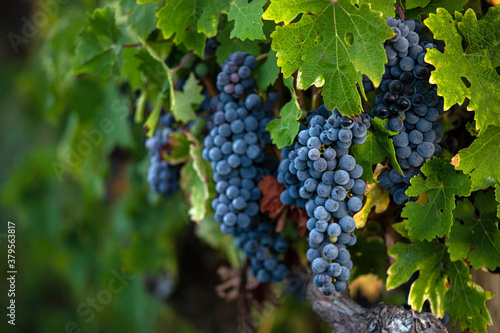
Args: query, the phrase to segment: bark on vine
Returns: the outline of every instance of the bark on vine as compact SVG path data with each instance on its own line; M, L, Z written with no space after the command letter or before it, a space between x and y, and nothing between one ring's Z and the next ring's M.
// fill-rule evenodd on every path
M307 288L306 296L314 311L320 318L328 323L332 329L332 333L350 333L367 332L374 333L378 332L389 333L445 333L447 330L440 320L430 313L419 313L412 310L407 310L400 306L380 303L377 307L369 309L362 307L351 299L344 293L328 297L324 296L314 284L310 282Z

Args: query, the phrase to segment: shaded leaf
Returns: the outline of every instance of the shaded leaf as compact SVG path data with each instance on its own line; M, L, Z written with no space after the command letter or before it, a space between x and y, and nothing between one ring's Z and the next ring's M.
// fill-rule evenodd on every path
M259 41L255 41L247 40L243 41L237 38L230 38L230 34L234 26L232 22L228 22L223 29L218 32L217 36L217 40L220 44L216 50L216 59L218 64L221 65L225 61L226 61L229 55L237 51L241 51L243 50L254 56L258 56L260 53Z
M411 18L420 20L420 15L426 15L430 13L435 13L438 8L443 8L451 12L458 11L462 11L464 6L467 4L468 0L432 0L424 7L418 7L411 9L405 11L405 16ZM427 1L425 0L418 0L421 1Z
M407 0L406 3L406 9L410 9L418 7L423 7L427 6L430 2L432 0Z
M484 290L477 284L472 281L472 277L469 273L469 267L462 261L456 261L448 264L449 276L451 287L445 295L444 300L446 311L450 313L452 323L456 324L457 319L459 319L461 330L469 329L473 332L487 332L487 325L493 325L489 312L484 303L493 297L490 292Z
M446 271L441 267L441 263L449 261L445 246L434 240L432 242L422 241L416 241L409 244L397 243L389 249L388 254L396 259L395 263L388 269L387 289L395 288L408 281L415 272L419 270L419 276L412 284L409 295L408 302L414 310L421 311L423 305L426 299L429 301L432 311L437 317L443 317L444 313L444 296L447 291L446 283L447 277Z
M217 29L219 21L219 13L223 13L228 14L230 0L177 0L179 1L167 0L165 6L155 15L158 19L157 27L162 30L163 35L165 39L173 37L176 44L184 44L187 49L191 49L202 58L205 45L205 41L207 37L215 37L217 34Z
M436 157L424 163L421 169L423 174L412 178L410 182L411 186L405 191L408 196L417 196L425 191L428 198L428 203L424 205L414 202L408 202L402 211L401 216L408 219L406 226L410 239L415 240L433 240L436 236L441 237L449 233L453 222L453 218L452 214L455 207L455 196L468 196L471 192L471 182L468 175L456 171L448 159L443 161Z
M153 2L140 5L136 5L132 8L132 12L128 16L127 22L136 33L141 37L147 37L156 27L156 21L155 14L158 7L158 3Z
M495 187L495 197L498 204L497 209L497 217L500 218L500 184L496 184Z
M115 17L115 11L107 6L103 9L96 9L89 18L86 27L79 33L79 41L75 51L72 70L75 74L84 73L90 73L99 74L107 77L111 76L115 67L116 57L121 47L115 48L122 36L120 31L116 24Z
M277 62L276 51L270 50L267 57L266 61L256 69L256 81L259 88L265 89L269 86L274 84L278 77L280 72Z
M367 140L361 145L353 145L351 148L351 153L356 159L357 163L363 167L363 174L361 178L364 180L372 182L373 180L373 172L371 166L372 165L382 162L385 157L388 157L394 170L403 175L403 172L397 161L395 150L393 143L389 136L394 134L394 132L388 131L385 127L389 120L384 120L378 117L376 117L371 120L372 125L371 128L367 133Z
M462 202L457 202L457 207L454 212L454 218L461 220L454 223L446 243L451 260L467 259L474 268L477 269L485 265L491 270L494 270L500 266L500 231L498 227L497 208L493 192L479 192L475 199L474 206L467 198ZM479 218L475 217L476 206L479 212Z
M490 126L467 148L460 150L458 154L454 157L456 168L470 174L472 185L472 190L475 191L481 189L485 189L500 182L500 127Z

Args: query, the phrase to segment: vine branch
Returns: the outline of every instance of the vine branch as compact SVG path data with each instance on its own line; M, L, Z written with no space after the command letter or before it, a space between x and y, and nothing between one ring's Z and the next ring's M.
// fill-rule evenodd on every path
M131 44L122 44L121 47L124 48L128 48L139 47L145 45L142 43L135 43ZM167 42L170 40L159 40L157 41L153 41L147 42L144 44L151 45L158 44Z
M179 65L171 70L173 72L175 72L181 69L191 58L194 54L194 53L192 50Z
M402 7L398 4L396 4L394 5L399 15L401 20L404 20L405 18L404 11Z
M262 54L256 57L256 60L259 61L263 59L268 57L268 53L263 53L265 54Z
M398 333L402 332L421 333L446 333L447 331L442 322L430 313L419 313L412 310L407 310L400 306L380 303L377 307L368 309L361 306L348 297L346 292L328 297L323 295L315 285L310 281L307 287L306 296L311 305L313 310L320 318L328 323L332 329L332 332L373 332Z

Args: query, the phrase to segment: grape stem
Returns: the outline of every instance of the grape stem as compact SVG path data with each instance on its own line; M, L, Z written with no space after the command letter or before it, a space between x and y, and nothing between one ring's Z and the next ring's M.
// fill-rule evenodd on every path
M211 98L213 98L218 95L218 92L214 85L212 81L209 77L205 76L204 75L201 79L205 88L208 92Z
M132 44L124 44L120 46L123 48L130 48L139 47L145 45L142 43L136 43ZM168 40L157 40L159 41L154 41L146 42L147 45L150 45L164 43L170 41Z
M399 4L396 4L394 5L399 15L401 20L404 20L405 18L404 12L402 8Z
M312 90L311 108L312 109L317 109L319 105L319 97L321 90L321 88L319 88L313 85Z
M176 72L182 68L191 58L194 54L194 53L192 50L179 65L171 70L172 72Z
M296 84L297 86L297 73L296 71L293 75L294 79L294 88L297 99L297 100L302 111L305 111L306 109L305 105L304 94L302 90L301 89L297 89Z
M268 57L268 53L263 53L265 54L262 54L256 57L256 60L259 61L263 59Z

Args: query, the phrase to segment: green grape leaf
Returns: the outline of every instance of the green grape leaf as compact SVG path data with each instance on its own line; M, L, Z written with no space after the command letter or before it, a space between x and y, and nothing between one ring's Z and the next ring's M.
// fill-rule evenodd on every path
M180 181L181 187L186 194L190 205L189 213L191 220L199 223L203 220L208 210L208 204L210 197L210 178L211 170L209 162L205 161L201 156L202 146L192 135L187 135L192 144L189 147L189 153L190 159L187 164L185 164L181 170L181 177Z
M141 91L140 95L136 102L136 106L134 118L135 123L142 123L144 116L144 112L146 107L147 99L147 95L148 97L146 90L142 90L144 91Z
M488 57L491 61L494 68L495 66L495 68L500 66L500 45L498 45L494 46L488 47Z
M496 184L495 187L495 197L498 204L497 209L497 217L500 218L500 184Z
M326 106L330 109L337 107L342 114L352 116L362 112L361 100L356 83L361 82L361 73L365 74L375 82L380 82L387 61L382 43L394 34L386 24L381 12L371 10L369 4L363 4L356 8L349 0L329 1L325 0L297 1L273 0L264 14L263 19L285 22L283 26L277 26L275 31L271 34L273 50L277 51L279 65L285 78L299 70L300 76L299 88L305 89L312 85L323 85L322 92ZM290 24L299 14L304 14L298 22Z
M382 12L384 17L394 16L395 10L394 4L396 3L396 0L379 0L375 1L371 0L351 0L351 4L352 3L358 6L359 6L363 4L368 4L370 5L372 10Z
M138 68L143 75L147 78L148 82L147 89L152 91L154 87L156 91L161 91L166 83L168 83L168 75L166 66L154 59L146 50L142 50L137 52L136 56L140 61Z
M292 98L289 102L282 107L280 111L280 118L272 120L266 127L266 128L270 133L274 144L279 148L292 145L299 130L300 125L299 120L301 116L301 111L293 86L293 78L289 77L283 81L291 92Z
M428 199L428 203L424 205L414 202L408 202L402 211L401 216L408 219L406 226L410 239L415 240L432 240L436 236L441 237L449 233L453 222L453 218L452 214L455 207L455 196L468 196L471 192L471 182L467 174L461 172L457 172L448 160L441 161L436 157L426 162L421 169L426 178L421 175L414 177L410 180L411 185L406 191L407 196L417 196L426 191Z
M153 110L149 115L145 123L144 124L145 129L146 128L148 138L153 136L157 126L159 119L162 107L163 107L163 101L165 96L162 94L158 94L157 97L155 106Z
M228 21L234 21L234 28L231 33L231 38L237 37L242 40L248 39L252 40L259 39L266 39L263 30L262 16L264 11L263 7L267 0L253 0L249 3L245 0L234 0L228 15Z
M186 123L196 118L196 114L195 111L197 107L205 98L202 93L203 89L202 85L198 85L198 81L193 73L191 73L185 83L183 91L178 91L173 89L173 85L171 85L171 110L176 120L181 122Z
M142 88L141 73L138 69L140 63L140 59L136 57L136 50L133 48L123 48L122 58L123 57L121 69L122 74L126 77L131 87L132 91Z
M404 222L399 222L392 224L393 229L398 233L405 238L408 238L408 232L405 228L405 226L406 222L402 221Z
M259 41L255 41L247 40L243 41L238 38L230 38L230 35L233 28L233 22L228 22L223 29L218 32L217 36L217 40L220 44L216 50L216 59L218 64L221 65L225 61L226 61L229 55L237 51L241 51L243 50L254 56L258 56L260 53Z
M401 243L397 243L388 250L388 254L397 260L391 265L388 271L387 289L395 288L408 281L415 272L419 270L419 276L412 285L409 294L408 302L414 310L421 311L423 305L426 299L429 301L433 313L439 317L443 317L444 313L444 297L447 290L446 284L447 280L447 272L441 267L441 263L449 261L445 246L434 240L432 242L422 241L415 241L410 244Z
M408 9L404 12L406 17L420 20L421 15L427 15L430 13L435 13L438 8L443 8L449 11L449 12L462 11L464 6L467 4L468 0L431 0L425 7L421 7L421 6L410 9L406 8ZM420 3L423 0L419 0Z
M351 148L351 153L359 164L363 167L363 174L361 178L364 180L372 182L373 180L373 176L372 165L379 163L386 157L388 157L394 170L403 175L403 171L397 161L395 150L393 143L389 136L395 134L385 129L385 127L389 120L384 120L378 117L376 117L371 120L372 125L370 130L367 133L367 139L362 145L353 145Z
M102 9L97 8L89 18L86 25L80 33L78 42L73 59L73 65L72 70L75 74L86 73L92 73L101 75L105 77L111 76L115 69L117 54L121 51L121 46L116 46L122 38L122 34L116 24L115 17L115 11L108 7Z
M485 265L490 269L493 270L500 266L500 231L498 227L497 208L493 192L479 192L475 199L474 206L467 198L462 202L458 202L453 216L461 221L455 220L446 243L451 260L467 259L474 268L477 269ZM479 218L475 217L476 206L479 213Z
M458 154L454 158L454 163L457 169L469 173L472 181L472 190L476 191L481 189L485 189L500 182L500 127L490 126L488 129L478 136L474 142L467 148L460 150Z
M276 51L270 50L267 57L266 61L256 69L256 81L259 88L263 89L267 89L267 87L274 84L278 77L280 72L278 65L277 67L277 62Z
M459 319L461 330L470 329L471 332L487 332L487 325L493 325L489 312L484 303L493 297L490 292L484 290L477 284L472 281L468 266L462 261L456 261L447 264L447 269L449 270L450 288L446 293L444 299L445 310L450 313L451 321L455 326L457 319Z
M491 46L499 45L500 41L500 4L489 9L487 13L482 19L478 21L476 15L473 10L467 10L460 22L458 24L459 31L464 37L467 42L467 51L471 52L483 50Z
M127 22L136 33L141 37L146 37L155 29L156 25L156 21L155 14L158 7L158 3L153 2L141 5L135 5L132 10L127 19Z
M185 163L188 159L190 157L189 152L191 142L189 140L183 133L174 132L169 135L169 139L167 145L166 151L168 151L168 154L163 154L163 159L170 164L174 164Z
M164 38L167 39L173 36L176 44L184 44L187 49L192 49L198 56L203 57L206 37L210 38L216 36L220 13L228 14L230 0L183 0L175 1L169 0L165 5L156 15L158 19L157 27L162 30Z
M427 6L430 2L432 0L407 0L406 3L406 9L412 9L418 7L423 7Z
M481 21L477 21L473 10L469 9L458 24L446 10L441 8L437 10L437 14L430 14L429 18L425 20L425 24L431 29L436 39L442 40L446 43L445 52L441 53L436 49L427 51L425 60L435 66L436 70L431 73L430 82L438 85L438 93L444 97L444 108L448 109L455 104L462 104L466 98L471 99L467 106L468 110L475 110L476 128L483 132L490 125L500 126L500 78L487 55L487 50L483 48L499 40L495 36L500 30L500 6L496 6L485 15ZM465 51L462 46L462 37L456 26L467 33L467 41L469 45ZM486 29L490 32L497 32L479 36ZM468 86L463 80L468 80Z

